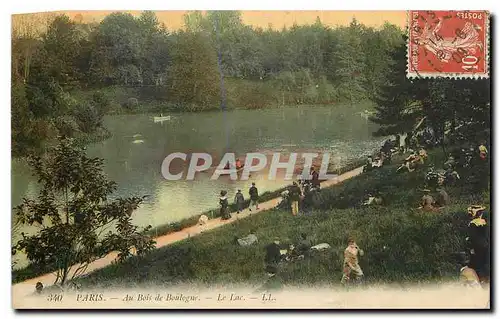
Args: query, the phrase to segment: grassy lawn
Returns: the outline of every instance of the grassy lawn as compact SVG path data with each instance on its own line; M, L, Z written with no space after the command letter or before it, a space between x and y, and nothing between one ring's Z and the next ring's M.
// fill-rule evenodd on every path
M359 260L368 282L424 282L456 277L458 269L452 254L462 250L466 220L466 208L472 204L484 204L489 207L489 190L478 192L459 185L447 189L453 203L438 213L427 213L417 209L422 194L419 189L424 187L425 168L411 173L396 174L396 163L354 178L336 186L321 191L321 200L314 211L309 214L295 217L288 212L274 209L152 252L144 258L132 258L125 263L112 265L97 271L79 280L83 287L109 287L166 286L189 283L204 285L225 284L262 284L266 275L263 270L264 248L276 236L280 237L282 243L294 242L302 232L309 234L315 243L326 242L332 246L331 250L308 259L283 265L280 274L285 285L318 285L339 283L341 277L342 253L348 236L354 236L366 254ZM360 203L366 191L380 190L386 204L379 207L361 207ZM234 243L234 237L246 236L254 228L260 243L249 247L240 247ZM441 167L443 160L442 152L437 150L430 153L430 161ZM399 164L401 158L393 160Z

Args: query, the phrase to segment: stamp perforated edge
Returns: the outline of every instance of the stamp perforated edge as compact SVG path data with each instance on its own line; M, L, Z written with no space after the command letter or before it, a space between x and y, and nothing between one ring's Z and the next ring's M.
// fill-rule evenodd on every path
M485 57L486 61L485 68L485 72L481 73L462 73L440 72L414 72L410 71L410 43L411 45L410 36L410 23L411 19L410 15L411 11L418 11L416 10L406 10L406 33L407 37L406 46L406 77L410 79L416 79L421 78L425 79L430 78L438 78L461 79L485 79L489 78L490 64L490 52L489 48L490 44L490 20L491 14L488 10L484 10L486 18L485 21Z

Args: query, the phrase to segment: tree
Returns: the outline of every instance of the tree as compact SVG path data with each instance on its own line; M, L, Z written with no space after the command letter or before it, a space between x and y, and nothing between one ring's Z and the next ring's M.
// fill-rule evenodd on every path
M150 11L144 11L138 19L138 21L141 45L139 68L142 80L141 84L149 85L153 84L157 86L162 85L168 63L170 62L169 53L168 33L164 25L160 24L154 12Z
M103 114L99 112L99 109L90 103L83 103L76 108L74 112L74 116L77 123L78 127L82 132L87 133L91 133L95 132L98 128L102 127Z
M23 238L16 243L13 253L18 250L24 251L31 262L41 266L55 267L57 276L55 283L63 285L82 274L91 262L101 258L112 251L119 251L118 260L123 260L131 255L131 248L135 248L140 257L153 248L154 241L131 223L131 214L144 200L139 197L108 199L116 188L116 183L107 180L103 170L103 160L98 158L88 158L83 148L77 147L72 139L62 139L45 157L33 156L29 158L29 162L42 187L37 200L24 198L21 204L14 209L16 218L21 224L38 226L39 231L31 235L22 234Z
M31 62L33 56L38 50L41 43L41 38L43 30L53 19L53 13L46 13L42 14L23 14L13 15L12 20L12 66L16 71L13 75L13 79L22 79L24 84L29 78Z
M82 77L78 69L79 60L81 52L81 44L86 35L78 30L75 23L66 15L58 15L49 26L47 31L42 38L42 49L41 53L43 57L43 62L48 68L47 72L61 85L66 87L72 84Z
M373 99L377 105L375 106L376 114L370 119L381 126L375 133L375 135L387 135L398 134L411 131L415 123L417 117L422 116L422 105L415 96L414 92L419 90L420 86L416 87L421 82L408 80L405 73L406 67L406 46L402 44L388 54L392 57L392 62L388 68L388 72L384 76L386 82L377 89Z
M39 151L41 147L43 139L47 137L47 125L45 121L41 120L36 120L29 108L24 84L19 81L13 81L11 85L11 136L12 156L19 156L24 155L32 151Z
M142 44L144 39L141 36L141 25L148 24L142 20L141 24L130 13L113 13L105 17L105 18L99 25L94 36L94 48L91 59L91 74L95 81L102 83L119 84L131 84L128 82L138 83L142 82L141 74L134 71L139 69L142 55Z
M366 88L369 98L373 98L378 88L384 84L386 74L392 66L392 57L389 53L395 48L403 45L402 32L397 28L391 25L385 24L381 30L376 30L372 28L366 28L362 38L363 54L367 57L364 61L364 66L363 73L366 79L364 86ZM401 56L397 58L402 58Z
M364 29L354 18L348 28L341 28L340 33L340 40L337 46L337 49L334 55L337 61L336 82L340 95L349 100L351 104L358 101L366 99L367 93L365 88L366 78L363 72L365 65L365 57L362 45L362 40Z
M217 60L216 53L212 46L209 38L204 33L195 33L181 32L176 35L175 48L172 54L172 65L169 71L172 99L177 103L187 105L188 107L195 106L206 108L212 106L214 106L220 95L220 77L217 68Z

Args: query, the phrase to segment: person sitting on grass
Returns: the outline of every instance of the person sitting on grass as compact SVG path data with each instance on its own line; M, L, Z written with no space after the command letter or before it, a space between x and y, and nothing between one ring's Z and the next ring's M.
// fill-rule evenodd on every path
M201 232L204 232L206 230L206 226L208 222L209 218L204 214L202 214L199 219L198 222L199 227L200 225Z
M272 243L268 244L265 248L266 252L265 257L265 264L268 266L277 266L280 262L282 258L281 255L280 243L279 238L276 237Z
M37 294L41 294L44 288L42 283L41 282L37 282L35 286L35 289Z
M365 166L363 168L365 172L371 171L373 168L373 160L371 155L370 154L367 158Z
M469 267L470 262L470 258L468 258L466 253L464 252L463 252L459 254L458 259L459 257L460 273L459 280L461 284L467 287L481 287L480 281L478 276L476 272L473 268Z
M379 192L373 192L375 193L370 193L368 194L368 198L363 204L364 206L381 205L382 203L382 199L378 193Z
M421 202L421 206L418 208L423 210L429 212L434 212L438 210L439 209L435 207L436 203L435 199L434 199L430 193L431 191L428 189L424 189L421 191L425 194L422 197Z
M447 160L444 164L445 168L450 169L454 169L456 165L456 162L454 156L450 153L448 158Z
M419 164L424 165L427 159L428 159L428 155L426 150L423 148L421 148L418 154L419 158Z
M484 145L487 144L483 141L479 146L479 156L481 160L485 160L487 159L488 151L486 146Z
M383 155L381 154L378 156L376 156L372 165L375 168L379 168L383 166Z
M309 256L310 250L312 246L312 242L311 241L308 237L306 233L301 233L300 238L300 239L297 244L295 249L297 254L300 255L304 255L305 257Z
M255 230L251 230L249 235L246 236L241 238L236 238L236 242L241 246L250 246L258 242L258 239L256 235L255 234Z
M397 169L398 173L400 170L407 170L408 172L412 172L416 169L417 165L417 164L420 160L419 155L414 152L404 160L404 163Z
M440 187L436 189L437 192L436 201L435 205L438 207L442 207L446 206L450 204L450 197L444 188L445 187Z

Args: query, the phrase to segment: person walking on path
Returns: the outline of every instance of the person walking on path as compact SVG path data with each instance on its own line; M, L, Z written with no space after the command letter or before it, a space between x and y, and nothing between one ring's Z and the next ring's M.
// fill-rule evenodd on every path
M220 207L220 211L221 219L223 220L227 220L231 218L231 216L228 210L228 201L227 196L226 198L227 192L225 191L221 191L219 201Z
M253 181L252 185L249 190L250 200L249 210L252 211L252 207L255 207L257 211L258 209L259 211L258 202L259 197L258 193L258 189L256 187L254 182Z
M301 192L300 188L299 187L295 181L294 181L290 189L290 196L292 208L292 215L296 216L298 214L299 208L299 203Z
M236 202L237 210L237 214L241 213L244 208L244 198L243 194L242 194L240 189L238 189L234 199L235 204Z

